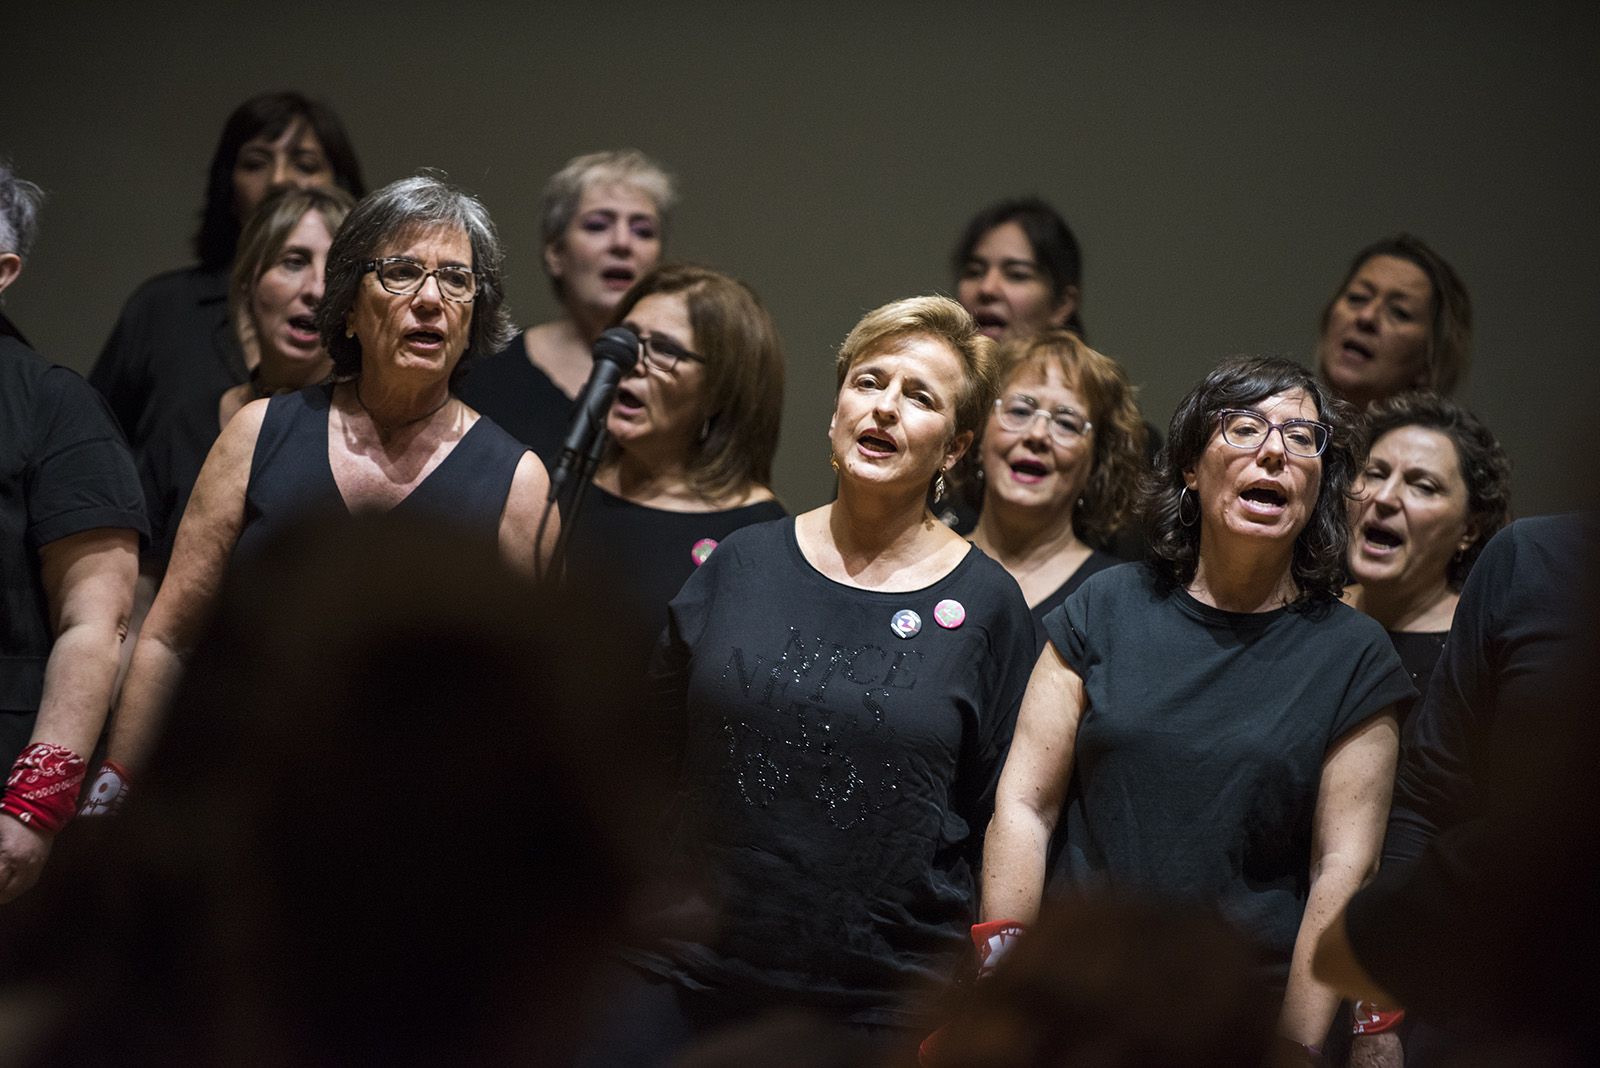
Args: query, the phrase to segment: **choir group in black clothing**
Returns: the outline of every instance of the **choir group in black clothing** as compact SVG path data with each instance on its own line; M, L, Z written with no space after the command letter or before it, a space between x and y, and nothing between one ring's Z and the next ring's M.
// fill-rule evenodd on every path
M838 490L830 503L792 517L770 487L785 381L779 329L750 287L711 268L663 261L674 180L636 150L582 154L548 181L541 200L542 256L562 317L516 331L504 306L501 244L483 203L432 175L403 178L368 194L351 140L328 107L292 92L247 100L229 119L211 164L194 267L153 278L131 297L87 383L40 358L0 316L0 759L11 772L0 808L0 901L37 881L56 835L81 806L87 841L151 843L152 814L208 804L171 769L209 745L259 743L282 809L306 808L322 788L281 773L270 736L234 712L197 732L229 684L217 656L250 657L251 606L293 586L295 552L324 583L337 565L373 588L417 583L415 551L459 553L480 572L432 595L446 617L463 589L500 603L507 588L569 615L537 624L605 641L604 679L623 711L604 733L640 761L630 780L578 770L550 748L578 744L553 725L525 775L568 774L585 785L525 791L594 828L562 837L543 810L530 816L546 864L504 863L534 901L576 901L532 885L611 872L591 938L549 937L573 977L560 1042L515 1021L518 987L554 996L519 953L499 953L492 1008L448 1009L432 1039L398 1042L378 984L352 984L340 1043L267 997L212 1032L196 1024L126 1059L219 1055L260 1034L275 1058L554 1055L586 1064L732 1063L801 1034L820 1063L1434 1063L1482 1046L1435 986L1406 972L1427 949L1402 916L1352 912L1350 956L1342 911L1381 865L1396 884L1442 831L1440 791L1486 788L1461 767L1501 725L1448 675L1455 711L1435 711L1435 661L1494 661L1451 636L1467 583L1511 519L1509 459L1483 422L1449 398L1464 375L1472 328L1467 287L1430 246L1404 233L1361 249L1323 312L1314 370L1277 357L1230 357L1204 376L1157 434L1125 369L1086 342L1082 256L1067 222L1038 198L1004 200L974 216L955 249L951 297L908 297L868 312L841 343L827 443ZM376 701L428 719L415 697L465 661L533 682L467 677L460 702L490 786L524 736L483 710L492 691L505 718L563 724L584 699L482 650L497 638L463 622L453 643L409 600L387 620L305 621L344 652L307 661L366 680L406 626L419 635L408 697L327 681L348 704L300 699L321 717L377 726ZM580 510L546 516L549 483L601 332L621 325L639 351L609 405L604 452ZM389 844L407 809L518 809L518 797L440 798L473 782L361 735L392 762L389 798L367 773L369 816L341 831ZM0 291L26 265L41 191L0 168ZM542 927L470 911L483 900L517 911L517 888L460 887L464 923L534 941ZM388 941L451 900L383 894L365 921ZM154 945L162 924L215 922L131 895L109 907ZM597 782L651 794L627 816L638 845L624 863ZM268 850L302 815L229 801L224 807ZM250 669L238 706L274 719L271 685L304 669L286 661ZM497 872L425 840L411 877ZM307 747L351 745L340 725L284 712ZM63 1001L30 1049L75 1051ZM1560 1016L1540 1022L1547 1055L1582 1057ZM484 849L477 816L419 824ZM530 583L571 523L559 587ZM373 547L359 562L305 536L307 522L325 539ZM1565 552L1590 554L1594 525L1574 520ZM347 843L308 833L303 865ZM349 522L376 512L396 526L376 538ZM371 861L375 879L405 881L388 855ZM295 660L280 632L258 649ZM1374 929L1411 955L1369 948Z

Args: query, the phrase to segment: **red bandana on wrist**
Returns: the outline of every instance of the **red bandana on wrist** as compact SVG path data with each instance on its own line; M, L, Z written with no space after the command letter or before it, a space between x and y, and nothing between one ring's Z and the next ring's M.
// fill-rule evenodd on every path
M86 766L83 759L66 747L45 743L33 743L24 749L13 765L0 806L0 810L36 830L51 834L59 832L74 815L79 790L85 776Z

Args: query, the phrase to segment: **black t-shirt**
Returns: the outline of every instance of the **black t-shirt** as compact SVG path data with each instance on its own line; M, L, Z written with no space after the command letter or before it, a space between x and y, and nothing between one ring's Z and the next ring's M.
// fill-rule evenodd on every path
M743 1005L807 1005L859 1024L911 1025L917 1018L906 997L920 986L949 980L965 949L975 902L975 870L997 780L1033 660L1032 630L1019 588L1002 568L974 547L948 575L922 590L900 593L867 591L836 583L814 569L799 551L793 518L746 528L729 537L675 598L654 670L664 732L681 732L685 805L684 864L705 883L718 934L704 942L675 941L635 961L658 975ZM902 638L891 624L904 609L920 616L920 628Z
M1600 892L1600 728L1594 696L1600 691L1594 595L1600 561L1600 519L1571 515L1519 520L1492 538L1465 581L1454 621L1426 697L1408 721L1382 871L1351 901L1345 919L1350 942L1364 968L1423 1021L1499 1041L1514 1036L1587 1042L1589 1059L1600 1040L1600 929L1592 917Z
M1522 716L1535 716L1551 703L1563 680L1551 669L1563 657L1575 661L1582 653L1574 644L1594 637L1577 631L1578 589L1583 581L1592 581L1577 562L1594 561L1600 523L1575 517L1547 517L1520 521L1493 538L1469 576L1426 701L1408 721L1385 847L1385 862L1415 861L1439 831L1486 815L1495 753L1528 725L1500 714L1502 708L1517 709Z
M214 400L227 389L248 379L244 356L227 314L228 271L192 267L161 274L144 283L130 296L88 379L105 397L131 443L135 456L141 458L149 439L186 404L208 397Z
M559 460L563 442L575 408L575 402L561 391L542 369L533 364L526 347L525 334L520 334L499 352L470 364L456 389L461 399L534 451L549 471L553 470Z
M1052 643L1084 683L1085 697L1065 811L1065 847L1055 862L1054 887L1109 884L1211 904L1261 947L1266 977L1282 988L1309 890L1312 828L1323 762L1333 743L1365 720L1415 693L1383 629L1370 618L1340 603L1256 613L1227 612L1205 605L1183 590L1162 593L1150 565L1128 564L1093 575L1045 624Z
M786 516L786 510L774 499L735 508L708 512L676 512L636 504L592 485L587 487L568 549L566 580L571 587L594 597L611 620L609 635L618 668L642 685L653 652L667 620L667 605L713 549L737 529Z
M102 399L74 372L51 364L12 337L0 337L0 775L7 770L29 737L42 694L45 666L53 641L39 565L39 548L60 539L92 529L121 528L147 534L138 479L125 443Z

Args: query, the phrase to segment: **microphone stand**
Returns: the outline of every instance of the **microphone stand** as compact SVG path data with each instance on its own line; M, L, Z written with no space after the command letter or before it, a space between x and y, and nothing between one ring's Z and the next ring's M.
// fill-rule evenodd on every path
M535 536L535 547L542 545L553 508L560 508L560 530L548 564L541 567L536 553L535 580L563 574L569 545L587 485L591 482L606 447L605 421L615 392L622 377L635 368L641 356L639 337L627 327L613 327L603 332L593 345L595 365L579 397L563 446L560 458L551 474L549 491Z
M569 541L577 525L586 491L591 484L610 437L602 426L594 437L561 504L561 528L549 562L551 575L558 576L564 573ZM541 517L539 541L542 541L542 532L554 501L546 501L545 514Z

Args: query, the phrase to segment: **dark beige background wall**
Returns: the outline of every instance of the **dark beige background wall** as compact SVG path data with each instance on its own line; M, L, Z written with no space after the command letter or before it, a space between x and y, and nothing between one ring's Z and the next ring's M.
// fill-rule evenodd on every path
M1317 314L1355 248L1400 227L1425 235L1466 277L1478 310L1476 361L1464 396L1505 439L1517 466L1519 512L1553 511L1592 497L1600 295L1600 149L1593 131L1600 101L1600 37L1592 4L1342 3L1323 4L913 3L879 4L450 3L58 3L3 5L0 149L51 193L40 244L6 307L49 357L87 370L129 290L150 273L186 263L207 161L225 115L243 98L267 88L297 87L330 100L347 120L374 186L422 167L439 168L486 199L508 242L512 309L524 324L551 314L537 255L536 193L545 176L574 153L633 144L666 161L683 185L669 252L739 274L766 298L786 338L791 375L776 487L794 509L821 503L830 489L822 442L832 397L831 351L862 311L900 295L950 288L948 252L966 216L999 195L1037 191L1071 220L1086 251L1085 320L1093 343L1130 367L1153 422L1164 425L1177 398L1222 354L1271 350L1309 358Z

